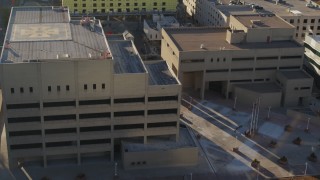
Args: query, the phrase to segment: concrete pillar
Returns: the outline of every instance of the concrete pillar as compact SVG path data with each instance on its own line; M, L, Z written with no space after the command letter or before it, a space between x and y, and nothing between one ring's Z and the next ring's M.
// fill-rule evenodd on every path
M114 162L114 138L111 138L111 146L110 159L111 162Z
M144 139L144 144L147 144L147 136L145 134Z
M229 99L229 91L230 85L230 81L227 81L226 95L226 99Z
M204 100L205 96L205 71L203 71L202 83L201 88L201 92L200 96L201 100Z
M43 164L44 168L47 168L47 156L43 156Z

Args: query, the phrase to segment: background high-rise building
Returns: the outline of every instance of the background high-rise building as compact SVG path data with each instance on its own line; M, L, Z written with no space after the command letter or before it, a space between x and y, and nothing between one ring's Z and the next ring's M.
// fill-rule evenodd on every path
M175 12L178 4L178 0L160 0L162 1L156 0L125 0L127 1L119 0L62 0L62 5L64 6L68 6L70 10L71 13L109 13L113 12L124 13L137 12L162 11Z

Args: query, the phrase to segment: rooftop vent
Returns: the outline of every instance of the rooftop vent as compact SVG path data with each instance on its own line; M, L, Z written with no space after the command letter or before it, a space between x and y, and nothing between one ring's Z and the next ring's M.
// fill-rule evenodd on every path
M262 24L261 20L250 20L251 23L256 25L261 24Z
M70 55L68 54L57 54L57 59L65 59L70 58Z
M205 49L205 45L203 44L201 44L200 47L200 49Z

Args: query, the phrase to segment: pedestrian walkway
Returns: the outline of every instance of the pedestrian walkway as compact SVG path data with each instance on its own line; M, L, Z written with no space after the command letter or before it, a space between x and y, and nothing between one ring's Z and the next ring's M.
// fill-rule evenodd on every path
M286 177L294 175L287 170L276 163L279 158L280 157L246 137L242 133L237 135L235 134L235 130L237 125L230 123L220 122L224 115L216 112L216 116L212 116L212 111L202 109L196 104L192 104L192 111L184 107L180 108L184 118L190 121L189 126L200 134L208 139L213 143L217 145L236 159L242 162L246 166L250 168L243 168L249 171L252 170L256 171L265 178L276 177ZM260 160L260 167L257 169L251 168L251 164L254 159ZM233 147L239 147L239 152L233 152ZM214 123L211 121L218 121ZM198 112L202 112L202 115ZM222 125L225 128L221 128ZM238 135L238 138L234 137Z

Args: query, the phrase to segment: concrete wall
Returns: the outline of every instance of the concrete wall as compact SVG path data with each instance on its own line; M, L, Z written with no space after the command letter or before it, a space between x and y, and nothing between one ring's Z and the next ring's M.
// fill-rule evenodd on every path
M159 40L161 40L161 31L159 31L150 27L146 21L147 20L144 20L143 29L143 30L147 37L150 41Z
M234 94L234 96L237 96L237 102L238 100L239 104L252 105L259 97L260 99L260 107L263 108L271 106L272 107L280 107L281 105L281 97L282 93L280 92L261 93L256 92L242 88L238 87L235 87Z
M311 97L312 88L313 84L313 78L308 78L292 79L288 79L279 72L278 74L277 72L277 81L279 81L283 89L283 105L286 106L291 106L308 105Z
M159 150L135 152L124 152L124 150L121 151L123 151L122 160L123 166L125 170L132 169L154 168L157 167L172 167L184 165L185 166L192 166L197 164L198 162L198 148L196 147L186 147L182 148L165 150ZM134 163L135 165L131 164ZM142 163L145 162L145 164ZM140 165L137 164L139 163Z

